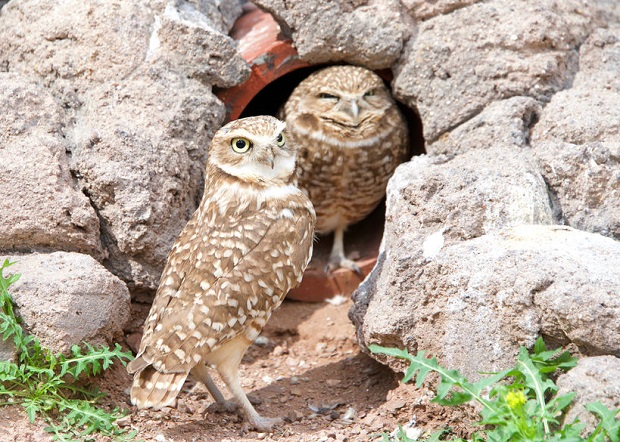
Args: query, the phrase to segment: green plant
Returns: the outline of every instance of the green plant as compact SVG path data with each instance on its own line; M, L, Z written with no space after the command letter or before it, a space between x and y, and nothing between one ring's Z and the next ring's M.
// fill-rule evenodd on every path
M69 356L62 354L55 354L49 349L41 345L38 339L25 333L14 311L13 300L8 291L10 285L19 280L20 274L14 274L5 278L4 270L13 264L6 259L0 268L0 333L4 341L13 342L17 351L16 361L0 361L0 398L6 398L0 405L18 404L24 407L30 421L34 422L38 415L48 424L46 431L52 433L55 440L88 440L96 433L111 437L117 440L132 439L135 434L119 429L113 422L124 414L120 409L116 408L110 412L96 407L97 400L105 394L81 386L77 380L97 376L109 367L118 359L124 366L132 357L130 352L124 352L118 343L112 350L107 347L97 348L85 343L85 353L79 346L74 345Z
M599 402L589 404L585 407L599 418L599 423L592 433L585 438L579 437L584 426L577 421L561 425L562 417L567 406L573 401L574 393L557 396L558 388L548 376L558 370L568 370L576 365L577 359L560 350L547 350L543 340L538 338L530 355L525 347L521 347L515 368L492 374L474 383L469 382L460 372L441 367L434 358L427 358L423 351L413 356L406 350L387 348L375 345L368 346L372 352L402 358L410 363L402 382L408 382L415 378L416 385L420 388L429 373L435 372L441 375L434 402L447 406L459 405L471 401L478 402L482 407L478 424L485 428L472 436L472 440L493 442L516 441L538 441L571 442L576 441L601 442L605 441L620 442L620 409L610 410ZM431 435L430 440L438 440L446 430ZM401 430L396 437L400 442L408 442L408 438L399 436L405 433ZM454 442L463 440L453 437Z

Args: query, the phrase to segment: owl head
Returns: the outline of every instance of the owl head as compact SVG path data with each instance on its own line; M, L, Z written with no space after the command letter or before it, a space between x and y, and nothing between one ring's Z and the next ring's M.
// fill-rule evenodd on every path
M325 68L310 75L298 85L287 102L285 109L287 124L294 126L296 132L323 141L355 142L361 140L368 140L384 129L383 121L386 117L388 109L397 107L383 81L377 74L365 68L354 66L343 65Z
M208 164L226 174L249 184L279 185L289 183L296 167L296 150L287 143L285 135L285 123L271 116L255 116L232 121L221 128L214 136L209 151Z

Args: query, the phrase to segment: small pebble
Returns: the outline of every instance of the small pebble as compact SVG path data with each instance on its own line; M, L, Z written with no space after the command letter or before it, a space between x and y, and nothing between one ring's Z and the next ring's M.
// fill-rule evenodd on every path
M287 415L287 417L290 421L291 422L295 422L300 420L303 418L303 414L300 412L296 410L290 410Z
M270 341L266 336L262 335L260 335L255 339L254 344L255 344L259 346L265 346L269 345Z
M285 363L290 367L295 367L299 366L299 361L289 356L286 360Z
M345 421L351 421L357 418L357 414L356 410L352 407L349 407L343 415L341 419Z
M267 375L266 375L262 377L262 381L267 384L272 384L274 381L275 380L271 377Z
M279 346L275 346L272 352L273 355L276 356L280 356L286 354L288 354L288 349L287 349L282 346L278 345Z
M126 415L116 420L115 422L120 428L124 428L130 426L131 424L131 415Z
M410 427L405 430L406 436L410 439L414 440L418 440L422 435L424 431L423 429L416 427Z

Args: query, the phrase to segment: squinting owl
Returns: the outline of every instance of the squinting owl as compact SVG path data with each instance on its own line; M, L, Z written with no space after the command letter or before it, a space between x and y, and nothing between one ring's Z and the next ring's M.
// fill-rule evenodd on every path
M408 135L406 122L381 78L370 70L354 66L333 66L315 72L300 83L292 93L280 114L285 119L290 140L298 147L299 185L309 196L315 208L317 217L317 231L322 234L334 231L334 241L327 268L329 270L345 267L361 273L356 264L345 257L343 239L345 228L363 219L377 206L385 195L387 183L398 164L405 161L408 148Z
M311 202L295 185L296 149L285 137L285 124L275 118L263 116L233 121L219 130L213 138L207 161L203 199L171 250L151 309L144 326L144 333L137 356L128 366L128 372L135 373L131 393L131 402L140 408L151 407L157 409L173 404L186 378L190 374L204 383L218 404L228 410L234 409L234 404L226 401L209 375L208 366L216 369L253 427L260 430L268 430L280 420L261 417L249 402L239 383L238 367L244 354L290 289L298 285L310 259L316 218Z

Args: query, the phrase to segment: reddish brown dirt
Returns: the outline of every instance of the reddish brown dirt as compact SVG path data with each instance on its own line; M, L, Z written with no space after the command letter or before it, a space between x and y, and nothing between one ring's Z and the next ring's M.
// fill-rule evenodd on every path
M208 408L212 401L203 385L188 381L180 395L177 407L158 411L134 410L119 423L138 432L137 440L166 442L199 441L347 441L381 440L381 432L390 433L400 424L415 420L417 429L434 430L447 426L452 427L458 434L466 435L470 428L467 424L475 413L470 409L446 409L430 402L433 393L427 389L399 383L399 376L359 351L354 335L354 328L347 316L351 301L336 306L326 303L313 304L285 301L281 308L275 313L263 333L265 345L252 345L241 366L242 386L255 403L259 413L268 417L285 417L287 421L275 431L268 433L245 431L243 421L238 415L229 413L211 413ZM0 441L42 441L50 439L43 433L43 423L29 424L22 411L15 407L0 408ZM103 403L131 409L127 397L131 378L118 366L107 372L98 387L110 394ZM148 306L135 305L135 323L140 323L148 310ZM135 340L136 336L130 336L129 341Z

